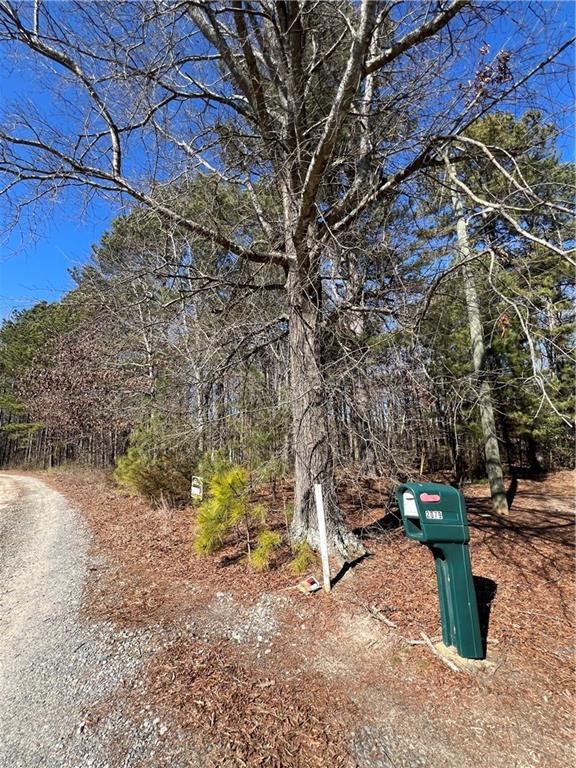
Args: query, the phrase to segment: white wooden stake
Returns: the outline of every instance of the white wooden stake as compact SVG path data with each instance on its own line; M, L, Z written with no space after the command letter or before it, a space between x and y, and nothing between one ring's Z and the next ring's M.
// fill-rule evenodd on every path
M321 486L319 483L314 485L315 500L318 520L319 540L323 574L323 587L326 592L331 592L330 573L330 568L328 555L328 551L326 525Z

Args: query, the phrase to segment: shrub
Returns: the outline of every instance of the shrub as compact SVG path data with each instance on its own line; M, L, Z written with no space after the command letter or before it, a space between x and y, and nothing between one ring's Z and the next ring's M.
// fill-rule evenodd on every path
M268 511L264 505L259 504L252 507L250 513L251 518L255 521L263 525L266 523Z
M132 493L140 494L154 501L168 501L174 504L188 503L190 495L190 462L188 458L179 453L165 451L154 447L154 434L152 428L142 427L134 430L130 438L130 445L126 454L117 460L113 479Z
M317 561L317 557L316 555L308 543L304 541L297 544L294 548L295 556L290 565L291 572L295 575L301 575L308 571Z
M246 470L239 466L232 466L231 468L215 472L210 480L208 499L200 505L196 521L197 527L194 548L197 554L202 555L211 554L222 545L225 535L243 520L248 524L249 512L248 508L247 477Z
M207 452L203 454L198 463L196 469L195 474L203 478L205 486L209 484L215 474L222 473L232 468L234 465L227 457L225 449L219 449L219 450Z
M145 475L148 463L141 450L136 447L130 447L125 455L117 459L116 466L114 473L114 480L132 492L139 493L140 491L142 477Z
M249 561L252 567L258 571L265 571L269 569L273 551L281 545L282 537L279 533L268 530L264 530L259 534L256 548L250 554Z

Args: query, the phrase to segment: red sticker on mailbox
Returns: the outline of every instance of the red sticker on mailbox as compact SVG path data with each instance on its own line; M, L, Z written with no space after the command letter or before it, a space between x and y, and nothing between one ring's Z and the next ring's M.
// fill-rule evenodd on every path
M440 495L436 494L433 494L423 493L421 494L420 495L420 500L424 502L439 502L440 500Z

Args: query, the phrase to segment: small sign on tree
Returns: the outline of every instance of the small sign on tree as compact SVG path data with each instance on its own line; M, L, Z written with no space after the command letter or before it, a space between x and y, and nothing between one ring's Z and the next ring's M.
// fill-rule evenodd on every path
M202 500L203 496L203 478L196 476L191 477L191 487L190 494L193 499Z

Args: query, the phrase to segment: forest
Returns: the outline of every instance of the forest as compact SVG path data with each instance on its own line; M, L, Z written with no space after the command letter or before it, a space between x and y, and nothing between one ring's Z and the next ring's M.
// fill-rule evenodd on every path
M292 536L318 546L312 486L320 481L325 494L331 550L347 561L363 555L363 545L348 529L338 503L337 478L439 478L458 484L487 478L496 513L507 515L507 477L574 466L574 166L561 150L560 106L541 100L538 83L563 56L567 43L531 48L532 27L513 50L483 42L501 14L497 3L273 3L263 2L110 4L85 4L64 15L58 4L44 5L39 19L30 5L0 4L1 35L37 60L51 95L52 124L22 107L0 132L0 170L12 209L24 218L50 195L71 205L79 189L121 202L110 228L72 275L75 287L59 300L13 312L0 329L0 464L4 467L52 467L76 463L114 471L117 482L158 502L187 504L192 476L271 484L288 481L294 485Z

